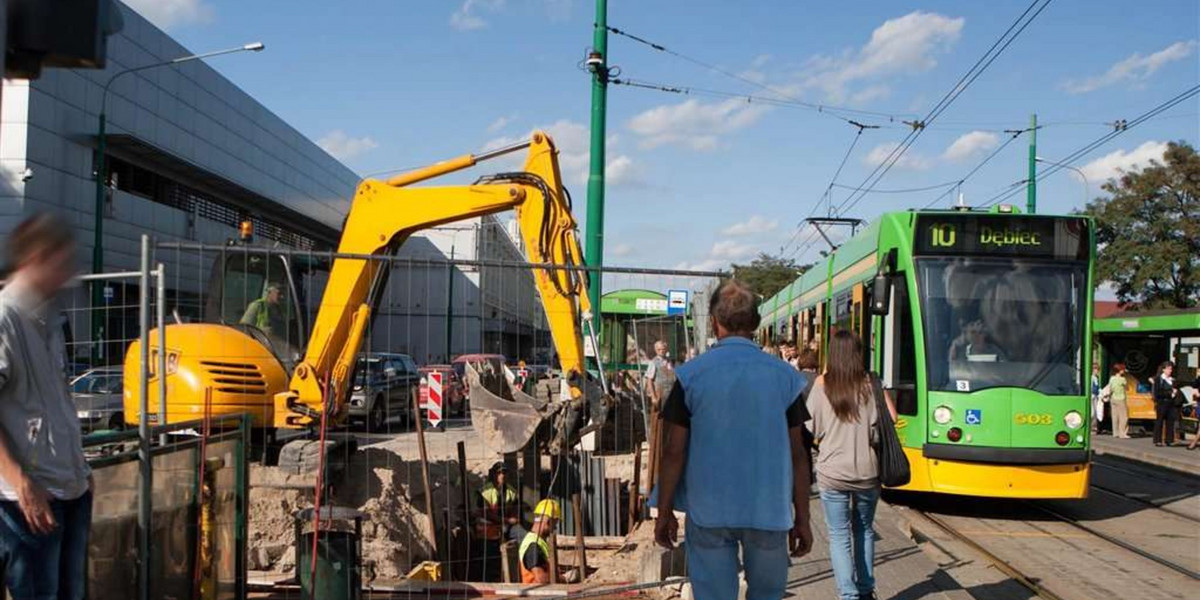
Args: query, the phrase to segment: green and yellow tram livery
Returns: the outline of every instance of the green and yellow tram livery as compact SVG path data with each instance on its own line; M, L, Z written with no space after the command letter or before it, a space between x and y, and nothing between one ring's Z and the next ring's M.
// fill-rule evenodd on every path
M1087 495L1089 471L1089 393L1093 242L1092 224L1086 217L1023 215L1006 206L988 211L915 211L884 214L763 305L762 338L791 339L821 353L830 328L849 329L862 336L870 364L896 402L899 415L897 426L914 474L906 490L995 497L1048 498L1081 498Z

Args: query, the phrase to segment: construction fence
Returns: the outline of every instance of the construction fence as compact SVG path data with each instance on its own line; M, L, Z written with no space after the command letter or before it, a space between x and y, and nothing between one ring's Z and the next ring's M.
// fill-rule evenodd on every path
M660 338L670 344L673 362L682 362L689 348L704 349L701 300L719 282L720 273L627 268L575 269L510 261L448 260L437 253L380 257L230 245L154 244L145 239L140 271L88 276L64 310L72 388L88 436L85 443L96 473L96 506L90 558L90 598L244 598L254 590L269 590L278 597L301 597L297 581L319 575L309 549L297 547L297 514L306 508L353 509L361 518L361 539L348 551L357 576L344 585L386 591L420 578L461 581L519 580L506 537L517 537L530 526L533 506L542 498L557 498L564 509L558 538L625 536L643 516L653 470L652 395L642 376ZM556 376L558 356L534 277L571 269L573 281L602 278L608 288L688 292L692 301L675 315L656 302L639 314L603 315L599 329L584 328L586 355L613 398L606 423L563 457L544 453L550 423L543 423L523 452L499 453L473 431L463 355L493 355L496 360L530 390ZM329 455L322 484L314 473L284 472L274 466L270 445L317 431L271 431L270 401L287 379L237 379L245 406L230 406L228 388L209 389L206 403L176 403L187 391L186 362L166 339L166 326L208 324L237 332L244 351L217 350L217 338L198 346L236 368L265 347L284 374L303 361L318 311L354 314L327 290L332 265L339 260L363 262L373 274L365 283L373 310L349 391L346 421L333 424L325 434L339 444ZM520 507L520 524L497 535L480 525L481 494L496 463L503 463ZM444 374L442 414L430 415L427 404L429 372ZM588 563L587 573L626 581L637 565ZM563 551L564 569L577 562L573 551Z

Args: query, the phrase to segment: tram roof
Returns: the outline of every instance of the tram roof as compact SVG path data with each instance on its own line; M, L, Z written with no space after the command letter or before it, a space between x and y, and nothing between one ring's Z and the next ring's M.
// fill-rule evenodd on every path
M1093 331L1097 333L1146 333L1176 331L1194 331L1200 334L1200 307L1181 309L1169 309L1142 311L1125 310L1105 318L1093 319Z

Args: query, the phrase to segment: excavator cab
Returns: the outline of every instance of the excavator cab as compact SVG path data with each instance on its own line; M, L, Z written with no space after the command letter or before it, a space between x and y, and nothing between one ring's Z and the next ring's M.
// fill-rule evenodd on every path
M310 320L303 292L304 286L296 285L320 266L314 261L261 250L243 250L233 247L216 258L205 291L204 322L224 324L241 330L269 348L289 373L302 355L310 326Z

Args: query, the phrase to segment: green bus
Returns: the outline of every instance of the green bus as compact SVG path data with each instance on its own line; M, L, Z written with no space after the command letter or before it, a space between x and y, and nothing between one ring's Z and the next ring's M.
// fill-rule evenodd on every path
M1094 248L1093 224L1084 216L1024 215L1006 205L987 211L913 211L885 213L760 306L760 341L765 344L787 339L818 352L823 362L826 338L833 329L848 329L863 338L867 367L878 374L898 407L897 429L912 467L912 481L902 489L989 497L1080 498L1087 494L1090 469L1089 388Z
M1093 321L1093 332L1100 355L1099 363L1104 374L1109 373L1114 363L1123 363L1127 371L1127 400L1130 424L1139 424L1149 429L1155 418L1154 404L1150 390L1150 378L1156 374L1157 367L1164 361L1172 361L1175 365L1174 379L1180 386L1189 402L1182 420L1183 429L1194 434L1197 429L1195 406L1192 402L1195 391L1200 389L1200 307L1195 308L1121 312Z

